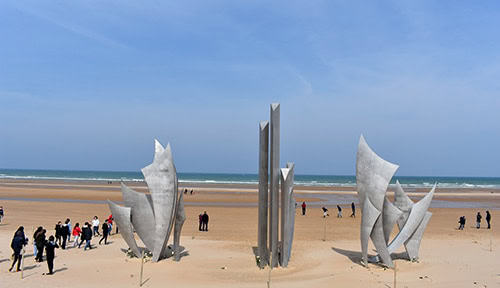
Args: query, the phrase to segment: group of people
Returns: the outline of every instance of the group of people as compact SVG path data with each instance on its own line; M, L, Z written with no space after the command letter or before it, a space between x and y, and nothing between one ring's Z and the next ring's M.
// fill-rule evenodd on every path
M342 218L342 207L339 205L337 205L338 215L337 213L337 218ZM351 213L350 217L355 217L355 204L353 201L351 204L352 214ZM325 207L322 207L323 213L323 218L326 218L328 215L329 217L328 211L329 210ZM304 203L303 201L302 208L302 215L305 215L306 207L305 201Z
M188 194L188 190L189 189L185 188L183 193L186 195ZM191 195L195 194L194 193L193 189L191 189L189 193Z
M66 244L70 242L73 235L73 247L80 247L85 241L84 251L88 249L92 249L91 240L93 236L102 236L99 243L100 245L104 240L104 244L108 245L107 238L111 234L113 222L113 218L111 214L102 225L102 235L99 231L99 220L97 216L94 216L92 223L86 222L81 228L79 223L76 223L73 228L69 218L63 223L59 220L54 228L55 233L47 238L47 230L40 226L34 231L33 238L33 253L37 262L44 262L43 254L45 249L45 259L47 263L49 271L48 275L53 274L53 266L55 254L55 249L59 248L66 249ZM25 235L23 226L20 226L15 233L11 243L11 247L13 251L13 262L9 271L12 271L17 262L17 267L16 271L20 271L21 260L24 248L28 243L28 239ZM118 234L118 226L117 231Z
M458 230L463 230L465 226L466 221L466 217L464 216L460 216L459 219L458 224L459 222L459 226ZM487 223L487 229L491 229L491 215L489 211L487 209L485 219ZM480 212L477 212L476 219L476 228L479 229L480 229L481 226L482 216Z
M199 231L208 231L208 227L209 217L206 211L205 210L203 214L200 213L199 216Z

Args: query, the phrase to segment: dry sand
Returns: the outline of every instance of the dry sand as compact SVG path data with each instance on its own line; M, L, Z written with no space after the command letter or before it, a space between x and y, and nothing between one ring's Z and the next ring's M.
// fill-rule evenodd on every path
M32 227L43 225L52 235L55 222L70 217L73 223L89 221L95 214L104 219L111 213L103 201L107 199L121 201L121 193L117 184L73 182L25 181L1 180L0 185L0 204L6 209L6 216L0 225L0 287L139 287L140 259L127 257L123 252L127 247L119 235L111 235L109 245L96 245L98 240L92 239L95 249L87 251L80 249L57 250L55 262L56 273L50 277L41 274L47 271L46 263L35 263L32 255L32 244L27 246L28 256L25 261L24 279L17 273L9 273L11 249L10 242L17 227L23 224L31 241ZM185 196L187 220L184 225L181 243L188 253L178 263L169 259L156 263L145 262L143 287L266 287L269 271L257 269L253 248L256 244L257 213L256 202L256 187L252 185L191 185L196 194ZM430 208L433 216L427 228L420 250L421 262L409 262L403 259L397 260L397 287L500 287L500 233L495 224L500 217L500 193L496 190L439 189L435 200L464 204L486 203L491 209L493 230L473 228L477 211L484 213L485 209L469 208ZM344 204L344 218L337 219L335 206L329 206L331 216L323 219L321 208L324 195L346 200L355 199L354 188L296 187L296 199L320 206L310 205L306 216L301 216L298 208L291 261L287 269L272 269L271 287L393 287L394 271L372 264L367 268L360 265L359 218L349 218L350 208ZM210 215L209 232L198 232L198 214L204 210ZM456 230L458 218L465 214L468 220L465 231ZM145 192L143 184L133 184L134 188ZM424 190L412 191L418 200ZM397 256L404 257L403 248ZM492 240L492 251L490 251L490 236ZM374 253L372 245L369 252Z

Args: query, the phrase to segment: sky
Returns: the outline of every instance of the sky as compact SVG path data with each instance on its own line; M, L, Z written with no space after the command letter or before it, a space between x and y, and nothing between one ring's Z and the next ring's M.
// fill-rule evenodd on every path
M289 161L296 162L296 174L355 175L356 147L361 133L378 156L400 165L397 176L500 176L500 37L500 1L140 1L7 1L0 1L0 168L136 171L152 162L155 137L164 145L170 142L178 172L258 173L259 121L269 120L270 103L281 103L281 166Z

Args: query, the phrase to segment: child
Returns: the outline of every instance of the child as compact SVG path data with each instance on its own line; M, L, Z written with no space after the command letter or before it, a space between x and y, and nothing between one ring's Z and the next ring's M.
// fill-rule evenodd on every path
M55 240L54 236L51 235L45 245L46 253L46 259L49 271L50 272L46 275L52 275L53 273L53 263L55 256L55 249L60 247L58 245L54 240Z

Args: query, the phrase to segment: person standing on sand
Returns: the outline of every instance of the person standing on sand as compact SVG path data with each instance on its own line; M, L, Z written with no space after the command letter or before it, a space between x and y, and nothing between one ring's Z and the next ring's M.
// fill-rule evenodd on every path
M301 206L302 208L302 215L305 215L306 213L306 206L307 206L305 202L303 202Z
M43 262L43 252L46 240L46 230L44 229L37 234L36 242L37 250L37 254L35 260L39 262Z
M111 235L112 234L113 218L112 214L110 214L107 220L107 221L109 225L108 235ZM118 226L115 228L117 228L116 230L116 234L118 234Z
M46 257L49 273L46 275L52 275L53 273L53 264L55 256L55 249L60 247L58 245L54 240L54 236L50 235L49 240L45 243Z
M23 232L18 230L15 234L15 235L11 243L11 247L14 253L14 255L13 253L14 258L13 262L9 270L10 273L17 262L17 272L21 271L20 267L22 260L22 254L23 247L26 243L26 240L24 236Z
M3 206L0 206L0 221L1 223L3 216L4 218L4 211Z
M41 227L40 225L35 231L33 235L32 242L33 240L33 256L34 254L36 258L37 253L37 249L36 240L38 233L40 233L43 229L42 225Z
M480 213L481 212L478 212L476 218L476 228L479 229L480 229L480 225L482 217Z
M202 231L203 214L201 212L199 215L199 231Z
M86 243L84 248L84 252L88 247L88 249L92 249L91 243L92 235L92 233L93 235L91 226L87 221L87 229L84 229L82 232L83 235L85 239Z
M99 226L100 222L97 216L94 216L94 219L92 220L93 234L94 238L96 236L100 236L99 230Z
M55 229L55 235L56 243L61 244L62 230L63 226L62 228L62 222L60 221L56 224Z
M70 235L68 228L67 219L63 225L62 223L62 228L61 232L62 240L61 248L64 250L65 250L67 241L68 235Z
M338 218L342 218L342 208L338 205L337 204L338 214L337 218L338 216Z
M76 223L74 228L73 229L72 234L74 238L74 242L73 247L76 247L78 244L79 238L80 240L81 230L79 226L79 223Z
M351 217L355 217L353 218L357 217L355 215L355 205L353 201L351 205L352 213L350 216Z
M102 225L102 233L103 231L102 237L99 242L99 245L101 245L101 243L104 239L104 244L107 245L107 240L109 228L107 221L107 219Z
M486 217L485 218L487 222L488 227L486 228L488 229L492 228L490 227L491 215L489 211L487 209L486 213Z
M204 214L202 216L202 231L208 231L208 227L209 217L206 211L204 211Z
M71 242L72 229L71 220L68 218L67 218L65 223L67 224L68 232L68 243Z

